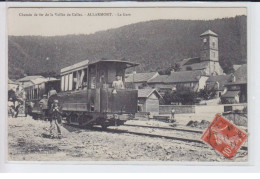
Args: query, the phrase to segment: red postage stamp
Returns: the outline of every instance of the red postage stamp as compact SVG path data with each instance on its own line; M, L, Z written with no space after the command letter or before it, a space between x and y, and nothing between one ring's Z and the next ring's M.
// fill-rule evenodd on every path
M248 135L243 131L233 124L231 123L226 119L221 116L221 115L217 114L214 119L210 124L209 126L203 134L201 138L203 141L211 146L227 158L232 159L246 139Z

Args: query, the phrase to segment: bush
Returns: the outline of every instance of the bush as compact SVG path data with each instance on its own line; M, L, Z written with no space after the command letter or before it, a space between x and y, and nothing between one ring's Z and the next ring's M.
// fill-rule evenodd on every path
M165 104L178 103L180 103L184 105L191 105L196 103L197 97L198 96L197 93L189 89L183 89L180 91L167 91L163 97L165 102Z
M205 86L205 88L200 90L198 94L198 96L205 100L207 100L215 98L216 94L216 90L214 88L210 89L207 89Z

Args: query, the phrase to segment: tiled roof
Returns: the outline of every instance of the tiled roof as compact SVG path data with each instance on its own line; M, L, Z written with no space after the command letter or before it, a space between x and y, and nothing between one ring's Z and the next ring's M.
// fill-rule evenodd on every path
M166 83L170 83L187 82L194 82L199 81L200 78L199 77L205 74L204 73L203 71L180 71L178 72L172 72L167 78Z
M187 63L185 65L181 66L181 70L185 70L183 71L187 70L187 67L191 67L192 70L201 70L206 69L209 64L209 62L205 61L203 62L190 64L186 65Z
M34 84L40 84L47 81L47 79L45 78L39 78L31 80Z
M182 66L189 62L191 60L192 62L193 59L197 59L197 57L195 58L189 58L183 59L179 62L177 63L181 66Z
M9 79L8 80L8 84L18 84L13 81Z
M39 78L32 80L31 81L35 84L39 84L49 81L54 81L58 80L58 79L51 77L49 78Z
M40 75L35 75L37 76L27 76L23 78L16 80L16 82L21 82L33 80L39 78L44 78L44 77Z
M161 96L156 89L152 89L146 88L148 89L138 89L138 98L145 98L149 97L152 93L156 93L156 94L160 99L161 97Z
M199 81L201 75L202 76L206 74L202 71L179 71L177 72L173 72L169 75L160 75L153 79L148 81L148 83L172 83L189 82L195 82Z
M244 64L234 72L235 80L234 82L229 83L229 85L236 84L246 84L247 82L247 64Z
M241 65L233 65L233 67L235 71L241 67Z
M142 73L130 74L126 75L125 83L126 82L146 82L152 78L159 73L155 72L150 72L148 73Z
M239 93L241 91L227 91L226 93L221 96L221 98L232 98L236 97Z
M219 75L215 76L210 76L207 80L206 82L208 87L211 88L215 86L216 82L220 83L219 84L219 89L217 90L224 90L226 84L230 82L229 81L231 77L230 75Z
M148 83L165 83L168 76L169 75L159 75L154 78L148 81Z
M201 62L199 57L194 57L196 58L191 58L186 61L183 65L188 65L196 63L200 63Z
M199 36L203 36L210 35L214 36L218 36L216 33L210 30L208 30L206 31Z

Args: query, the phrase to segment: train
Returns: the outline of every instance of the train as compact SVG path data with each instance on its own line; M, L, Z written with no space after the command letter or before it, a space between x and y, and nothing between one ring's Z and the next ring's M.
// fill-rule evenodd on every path
M42 98L43 100L43 96L47 94L51 89L55 89L58 92L60 92L60 79L55 78L51 77L47 77L49 78L41 78L35 81L33 81L34 83L30 85L26 85L24 86L25 98L26 96L25 105L25 113L32 116L35 119L40 119L38 118L44 119L48 117L49 116L43 116L43 113L41 105L39 103Z
M60 74L60 80L53 82L53 86L57 93L54 97L50 97L49 100L54 98L58 101L60 108L63 121L69 124L81 126L88 126L99 125L104 129L110 126L116 126L123 125L126 121L134 118L138 107L138 93L137 89L117 88L114 85L117 77L121 78L120 80L124 85L125 79L125 73L126 69L137 66L138 64L126 61L118 60L101 60L93 62L89 62L89 60L86 60L61 69ZM49 116L44 116L41 107L39 103L40 99L36 101L32 101L32 99L28 98L28 102L34 103L31 106L30 115L36 118L40 116L43 118L49 118ZM44 85L49 88L44 92L40 93L47 95L50 85ZM59 89L57 89L57 84L60 84ZM46 81L46 84L50 84L50 81Z

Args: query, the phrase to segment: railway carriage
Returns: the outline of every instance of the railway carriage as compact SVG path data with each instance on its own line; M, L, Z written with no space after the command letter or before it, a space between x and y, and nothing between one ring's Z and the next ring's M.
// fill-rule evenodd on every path
M24 89L26 96L26 109L27 114L31 115L34 119L37 119L41 117L48 117L46 116L42 116L42 110L40 105L39 102L43 97L43 95L48 94L48 93L53 87L58 93L60 90L60 80L55 78L41 78L43 79L35 80L34 80L32 85L26 86L25 85Z
M127 120L134 117L134 116L137 111L137 99L138 95L137 90L129 89L116 89L112 87L113 82L116 78L116 76L121 76L123 84L125 80L125 69L139 65L137 64L125 61L115 60L102 60L91 63L87 60L62 69L61 70L61 92L57 96L62 112L67 123L77 125L84 126L101 125L103 129L109 126L122 125Z

